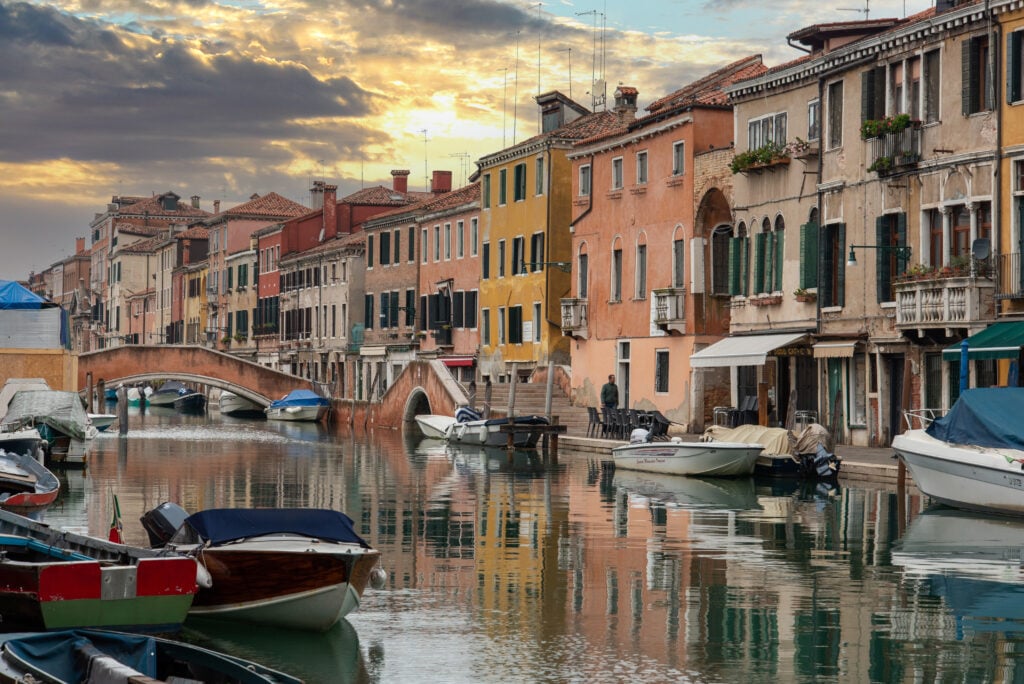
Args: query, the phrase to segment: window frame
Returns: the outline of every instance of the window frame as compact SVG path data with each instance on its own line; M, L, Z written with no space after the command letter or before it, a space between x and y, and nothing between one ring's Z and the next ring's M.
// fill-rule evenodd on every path
M828 97L828 123L827 138L828 150L842 149L843 143L844 90L844 81L840 79L829 83L825 86Z
M672 162L673 166L671 176L680 176L685 174L685 140L674 141L672 145Z
M640 186L648 184L649 176L648 162L649 156L647 150L641 150L636 152L635 158L636 168L636 185Z
M670 385L670 354L668 349L655 349L654 380L654 390L655 394L668 394Z
M611 191L618 191L623 189L623 184L624 180L623 175L623 156L612 158L611 163Z
M579 185L578 190L578 197L589 197L592 192L592 168L591 164L584 164L579 167L578 180Z

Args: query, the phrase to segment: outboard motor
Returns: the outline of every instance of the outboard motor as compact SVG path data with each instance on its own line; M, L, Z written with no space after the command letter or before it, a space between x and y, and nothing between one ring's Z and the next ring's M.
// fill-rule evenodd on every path
M150 510L142 516L141 521L148 535L151 547L158 548L165 546L189 516L188 512L178 505L171 502L164 502L154 509Z

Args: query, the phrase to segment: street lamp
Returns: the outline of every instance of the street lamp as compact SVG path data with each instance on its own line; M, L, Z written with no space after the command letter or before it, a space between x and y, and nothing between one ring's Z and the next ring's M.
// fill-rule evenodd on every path
M854 248L867 249L874 249L895 252L897 258L905 259L909 259L911 255L911 249L909 246L895 245L850 245L850 249L847 263L847 267L855 267L857 264Z

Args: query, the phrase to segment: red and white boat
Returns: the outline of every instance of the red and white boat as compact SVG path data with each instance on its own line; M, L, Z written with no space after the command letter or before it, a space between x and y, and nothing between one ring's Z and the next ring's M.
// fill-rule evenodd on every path
M9 510L21 513L42 510L54 502L58 496L60 485L58 478L28 453L22 454L12 453L0 450L0 506Z

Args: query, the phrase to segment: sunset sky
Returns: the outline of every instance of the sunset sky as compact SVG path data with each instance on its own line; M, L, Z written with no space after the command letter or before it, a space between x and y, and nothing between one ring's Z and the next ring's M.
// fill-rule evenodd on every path
M0 279L22 279L73 253L75 236L87 236L89 221L116 195L148 195L172 190L185 199L197 194L208 212L217 198L225 209L272 190L306 205L312 180L339 184L339 197L370 184L390 183L390 169L410 168L409 189L422 190L432 170L451 169L455 185L463 184L476 159L537 133L538 119L534 95L557 88L589 108L592 79L603 61L609 96L619 82L640 89L640 107L723 65L748 54L761 53L770 67L801 55L786 45L785 34L814 23L863 19L864 0L759 2L732 0L557 0L542 3L505 0L187 0L90 0L59 2L0 2ZM873 1L869 18L903 16L928 8L928 0Z

